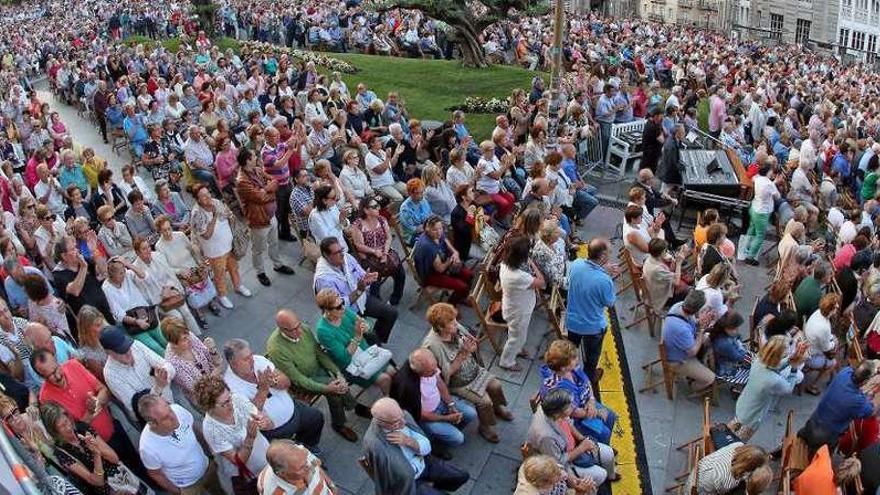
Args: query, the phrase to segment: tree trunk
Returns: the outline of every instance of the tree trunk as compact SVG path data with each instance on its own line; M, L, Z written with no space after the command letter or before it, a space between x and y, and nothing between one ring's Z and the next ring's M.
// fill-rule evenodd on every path
M453 25L454 31L454 39L459 45L462 56L463 65L475 68L487 68L489 65L482 47L478 40L476 35L468 25L461 25L457 24Z

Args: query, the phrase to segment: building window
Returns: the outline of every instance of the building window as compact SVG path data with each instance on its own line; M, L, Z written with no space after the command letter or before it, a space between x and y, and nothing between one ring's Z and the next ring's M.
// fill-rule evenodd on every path
M810 39L811 21L803 19L797 19L796 23L795 42L798 43L805 43Z
M784 23L784 19L783 15L770 13L770 31L771 29L770 37L776 40L780 40Z
M877 35L873 34L869 34L867 40L867 51L866 60L868 63L872 63L876 60L877 56L876 50L877 48Z
M846 48L849 44L849 39L850 29L841 29L839 35L839 39L838 43L841 48Z
M853 31L852 43L851 47L856 50L863 51L865 44L865 32Z

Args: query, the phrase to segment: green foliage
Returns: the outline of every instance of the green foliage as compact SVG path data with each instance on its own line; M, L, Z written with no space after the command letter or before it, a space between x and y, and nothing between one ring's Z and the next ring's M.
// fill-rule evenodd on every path
M352 54L331 54L335 57L355 65L360 71L356 74L342 76L352 93L357 83L363 82L384 101L389 91L397 91L412 116L424 120L446 121L451 117L448 108L461 104L468 96L507 99L514 88L530 88L531 78L537 73L510 66L492 66L485 69L465 68L457 61L412 59ZM476 140L488 139L495 124L495 114L474 114L467 117L467 125Z
M132 47L139 45L143 45L147 50L152 50L154 47L156 42L152 39L148 37L139 35L134 35L126 38L121 41L121 43L127 46Z
M229 47L236 53L240 52L240 41L234 38L225 37L221 37L213 40L214 44L219 48L221 52L225 52Z

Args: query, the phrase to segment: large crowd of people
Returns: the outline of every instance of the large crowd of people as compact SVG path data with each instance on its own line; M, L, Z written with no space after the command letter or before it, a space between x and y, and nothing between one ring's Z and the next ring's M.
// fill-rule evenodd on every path
M216 29L243 42L240 50L221 50L200 30L188 4L132 1L120 8L103 0L55 1L0 7L0 86L3 90L0 188L3 297L0 303L0 415L25 463L45 493L338 493L323 463L323 415L313 401L326 397L332 430L346 441L362 443L363 463L379 493L452 493L470 479L452 455L463 442L500 442L496 422L513 420L502 384L482 360L480 335L461 323L476 279L489 286L491 318L508 328L496 364L511 373L538 359L540 379L515 493L598 493L620 479L612 437L618 414L600 401L601 351L617 296L616 281L632 277L644 305L661 318L666 364L698 394L727 383L737 399L732 421L712 428L715 451L700 461L688 483L700 493L761 493L773 479L768 450L748 442L784 395L803 392L822 397L799 435L816 458L794 482L797 493L849 493L854 477L874 493L880 457L876 403L880 278L877 248L880 78L865 65L846 65L795 46L765 46L701 30L577 13L568 20L560 126L549 125L550 94L541 78L513 91L490 136L472 136L461 110L429 130L394 91L381 96L320 64L295 58L286 46L402 56L454 57L456 47L448 27L413 10L377 11L360 2L220 2ZM729 223L711 208L702 212L691 237L669 224L682 190L679 151L686 129L699 126L740 156L752 183L751 208L737 247ZM614 125L644 118L643 157L620 220L625 276L609 239L581 240L578 230L598 205L598 189L579 172L585 145L605 149ZM304 315L279 307L262 356L240 337L217 344L206 332L214 316L228 314L252 294L238 266L249 254L259 285L294 274L294 252L313 264L314 314ZM551 20L536 17L498 22L480 35L490 59L534 69L550 64ZM444 299L427 306L422 345L396 360L385 346L398 330L398 311L408 283ZM525 345L535 309L561 293L566 327L539 357ZM744 265L760 265L769 251L771 283L751 310L750 343L741 340ZM117 175L102 157L78 143L72 130L90 120L103 140L131 157ZM180 51L119 42L134 34L150 37L186 36ZM45 73L55 101L41 101L32 81ZM74 105L84 119L66 123L52 105ZM371 421L362 439L351 426L350 411ZM764 239L772 228L780 240L768 251ZM708 122L697 121L699 105L708 107ZM483 440L468 438L471 422Z

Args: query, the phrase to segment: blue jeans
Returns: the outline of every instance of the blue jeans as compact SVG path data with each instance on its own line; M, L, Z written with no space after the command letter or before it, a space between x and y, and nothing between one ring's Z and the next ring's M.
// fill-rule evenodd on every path
M462 421L458 424L454 424L440 421L436 422L422 422L421 425L424 430L432 441L436 441L446 446L461 446L464 442L464 435L461 430L469 423L473 421L477 418L477 413L475 408L470 403L459 398L453 398L457 411L462 414ZM433 412L437 414L449 414L449 407L445 404L441 402Z
M589 214L599 203L599 201L596 197L598 190L592 185L586 184L583 188L576 191L573 200L572 208L574 209L576 220L584 220Z

